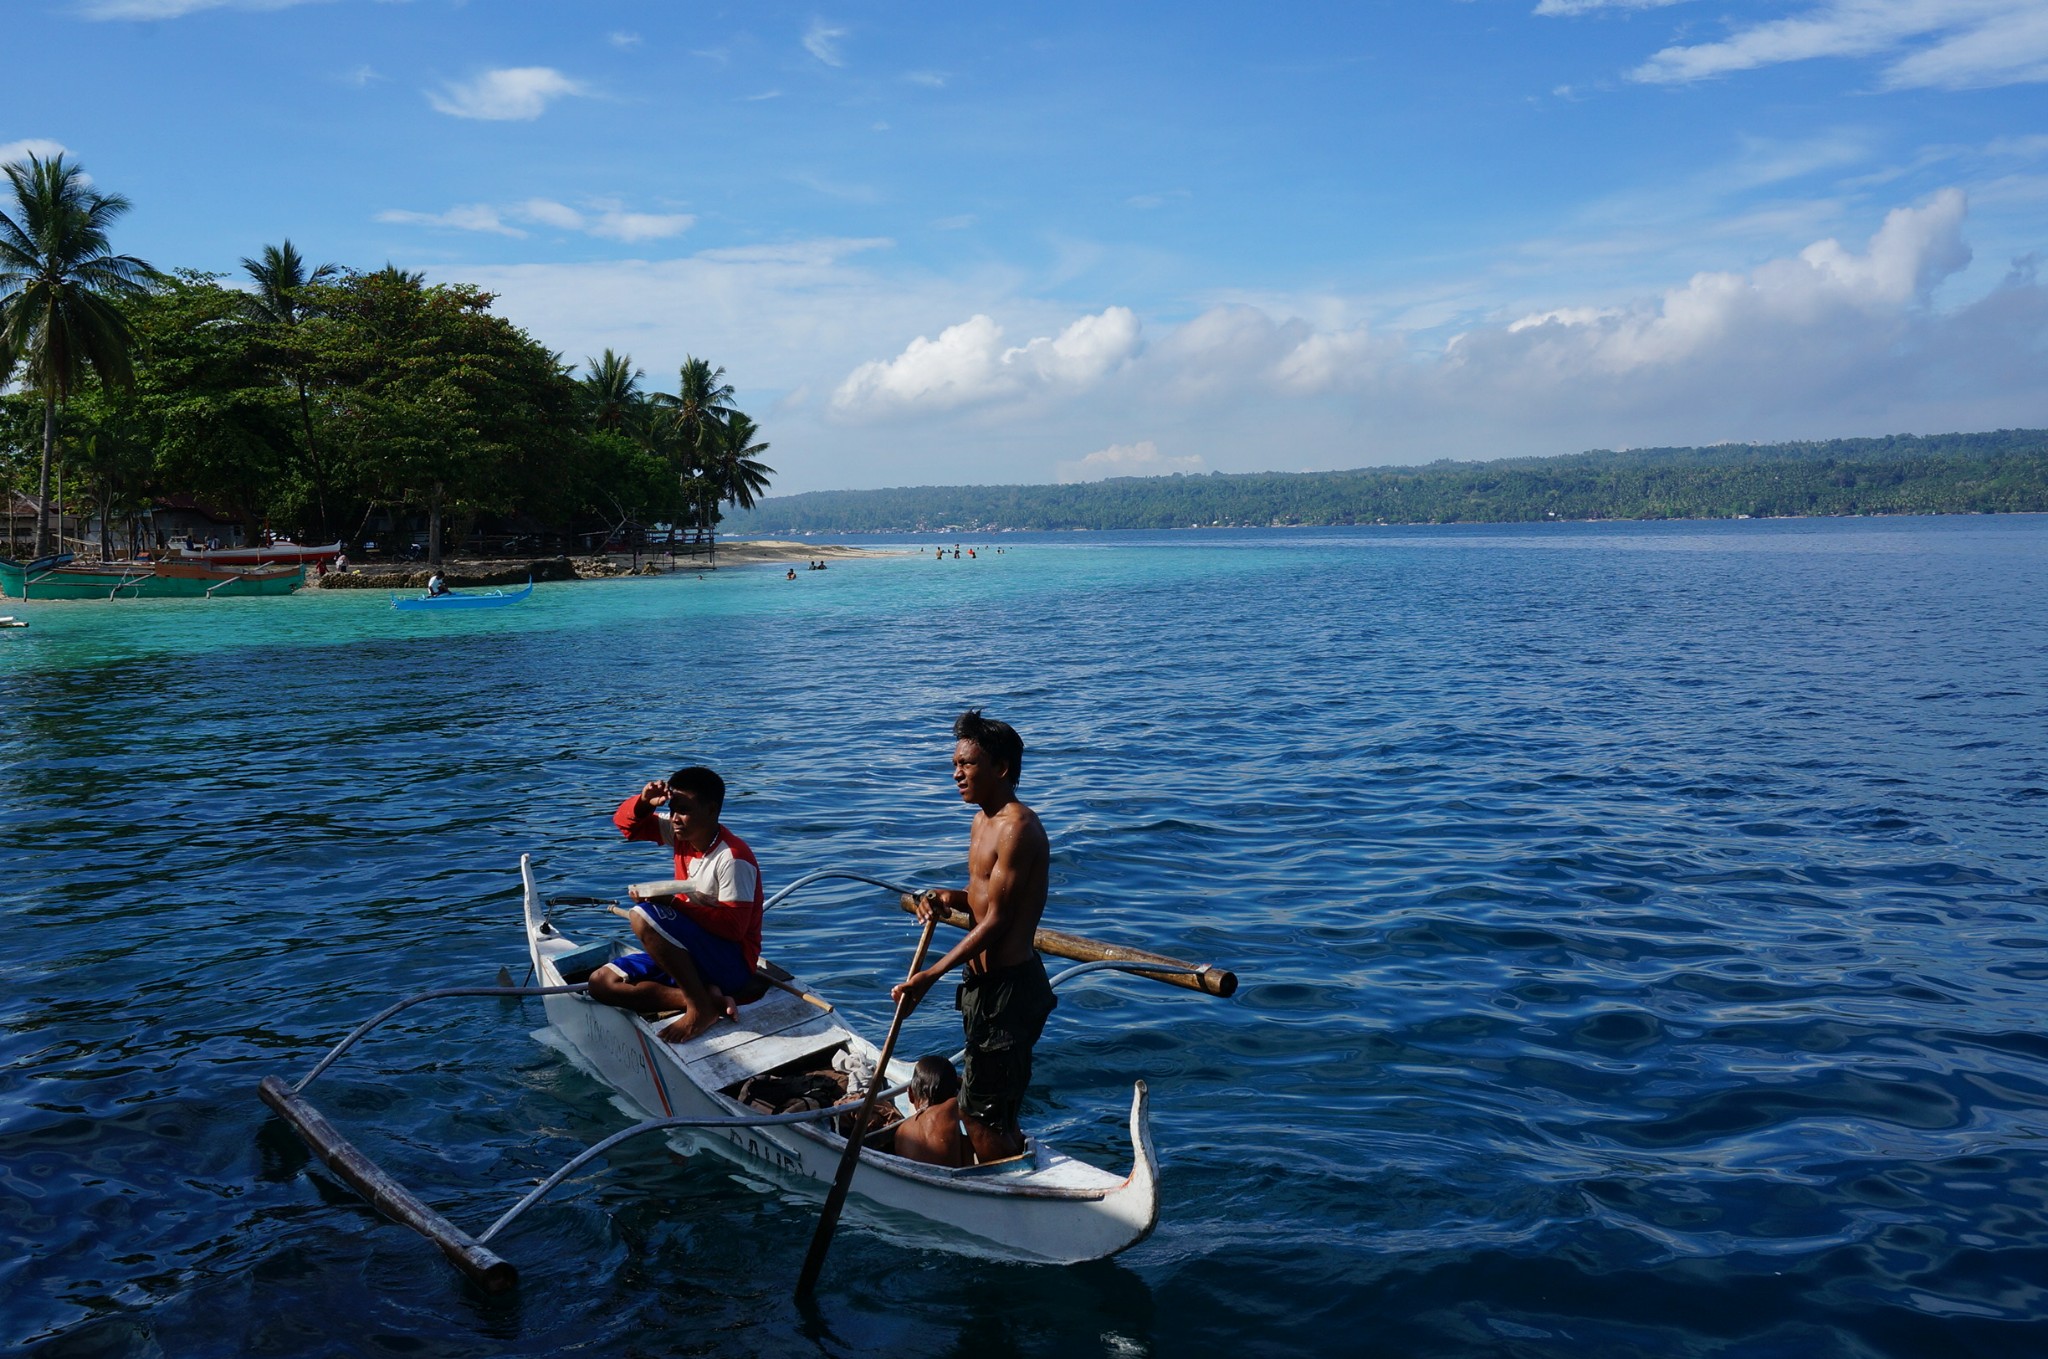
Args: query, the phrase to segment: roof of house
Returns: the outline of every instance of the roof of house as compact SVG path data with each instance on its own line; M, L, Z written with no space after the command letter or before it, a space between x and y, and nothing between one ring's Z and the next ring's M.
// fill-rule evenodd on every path
M38 513L40 502L36 496L24 492L11 490L7 493L6 514L33 516ZM52 508L65 515L75 517L76 513L76 501L69 508L52 496Z

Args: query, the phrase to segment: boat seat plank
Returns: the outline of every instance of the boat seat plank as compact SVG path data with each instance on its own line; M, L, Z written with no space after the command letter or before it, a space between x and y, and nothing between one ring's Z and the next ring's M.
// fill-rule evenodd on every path
M699 1056L685 1055L684 1062L692 1079L707 1089L722 1090L748 1078L807 1058L823 1056L847 1041L851 1034L822 1017L808 1032L785 1032L773 1035L749 1037L747 1041Z
M698 1037L680 1045L680 1052L686 1062L749 1042L756 1038L779 1034L807 1024L814 1028L832 1023L828 1015L798 998L777 990L770 990L760 1000L741 1007L738 1022L718 1022Z

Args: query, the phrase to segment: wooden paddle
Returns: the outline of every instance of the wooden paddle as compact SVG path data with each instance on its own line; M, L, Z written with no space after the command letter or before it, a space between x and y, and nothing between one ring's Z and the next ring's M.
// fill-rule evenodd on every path
M843 1208L859 1158L868 1122L881 1089L887 1084L887 1067L908 1012L908 1005L900 1001L851 1132L847 1137L844 1152L803 1265L795 1294L800 1301L811 1296ZM936 918L925 921L907 977L914 977L921 969L937 924Z
M1187 971L1134 974L1225 999L1233 995L1239 982L1234 972L1209 964L1194 964L1147 951L1062 932L1042 929L1035 932L1034 945L1041 953L1083 962L1104 961L1158 964ZM933 904L933 918L963 930L971 928L974 920L964 911ZM914 895L904 893L900 900L901 910L916 915L918 908Z

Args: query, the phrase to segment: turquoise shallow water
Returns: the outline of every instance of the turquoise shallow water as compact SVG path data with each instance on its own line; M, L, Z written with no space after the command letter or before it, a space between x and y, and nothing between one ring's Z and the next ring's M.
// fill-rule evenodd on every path
M711 1353L1176 1354L1207 1344L1252 1354L1852 1356L2028 1353L2048 1342L2048 1033L2048 520L1976 519L1002 537L1001 556L854 560L788 582L773 568L540 588L526 606L457 618L395 614L382 596L17 607L35 626L0 636L0 909L13 928L0 979L0 1342L54 1355ZM520 970L516 857L530 851L551 888L608 893L662 865L610 831L610 807L644 778L702 759L732 782L727 821L756 846L772 887L826 864L941 882L961 875L967 818L947 784L948 720L970 702L1014 720L1028 740L1024 785L1056 845L1053 925L1227 963L1245 983L1229 1003L1113 980L1069 992L1040 1049L1034 1125L1072 1151L1121 1167L1129 1081L1149 1078L1165 1167L1159 1232L1115 1262L1064 1270L978 1263L843 1233L812 1321L787 1301L815 1208L718 1160L646 1142L564 1190L503 1242L526 1280L512 1298L487 1299L330 1178L253 1098L262 1074L295 1074L386 997ZM335 1121L456 1221L480 1226L553 1165L625 1121L589 1080L533 1038L539 1004L485 1000L414 1009L314 1087ZM908 919L848 890L771 914L768 949L877 1030L915 934ZM911 1047L948 1047L953 1019L942 1005L912 1021Z

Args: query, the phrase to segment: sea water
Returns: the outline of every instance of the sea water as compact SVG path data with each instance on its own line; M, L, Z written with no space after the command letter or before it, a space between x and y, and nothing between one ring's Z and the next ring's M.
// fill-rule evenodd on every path
M0 635L0 911L0 1343L45 1355L800 1354L2017 1355L2048 1344L2048 520L2009 518L984 536L956 561L925 540L787 580L782 565L550 586L510 610L439 616L393 612L382 593L14 607L33 627ZM1131 1082L1149 1081L1163 1169L1157 1233L1118 1259L1070 1269L989 1263L842 1230L811 1315L790 1302L817 1201L723 1159L644 1138L564 1187L496 1243L524 1275L516 1293L488 1298L337 1182L254 1097L264 1074L297 1075L388 998L524 972L516 861L530 852L548 890L606 895L666 868L609 825L617 800L684 763L714 764L730 783L725 821L756 848L771 888L828 865L926 884L962 881L969 815L949 785L950 719L970 704L1015 723L1027 743L1020 793L1041 812L1055 848L1048 925L1234 968L1243 986L1231 1001L1113 976L1075 982L1039 1046L1029 1124L1068 1152L1123 1170ZM440 1210L475 1231L579 1148L628 1124L600 1086L541 1041L539 1002L482 999L417 1006L371 1037L310 1092L341 1129ZM841 885L772 912L766 950L879 1034L916 930L883 894ZM908 1053L958 1046L945 987L907 1028Z

